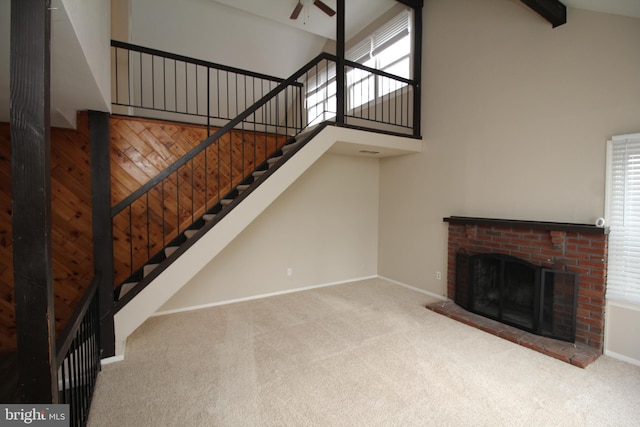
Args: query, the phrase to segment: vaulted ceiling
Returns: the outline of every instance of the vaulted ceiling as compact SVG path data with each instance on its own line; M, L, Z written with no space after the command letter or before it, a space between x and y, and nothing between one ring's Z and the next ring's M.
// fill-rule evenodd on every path
M64 14L63 0L53 0L58 10L54 19L52 39L53 51L65 52L65 55L55 55L59 60L57 65L53 60L52 89L57 92L52 95L52 121L55 125L66 127L75 123L73 110L77 107L103 109L104 98L95 88L95 83L87 84L93 94L91 103L77 97L87 95L88 90L68 90L64 88L77 87L82 80L92 81L91 75L77 79L78 68L67 58L71 53L67 35L75 35L74 31ZM288 19L298 0L207 0L220 4L288 26L303 30L328 39L335 39L335 18L330 18L318 8L313 6L312 0L300 0L306 4L297 20ZM9 0L0 0L0 31L0 121L9 121L9 33L10 23ZM360 31L369 23L396 4L396 0L346 0L347 32L347 39ZM640 0L561 0L568 7L640 18ZM337 0L323 0L329 7L336 8ZM81 60L82 70L89 70L86 63ZM571 25L571 11L569 10L568 25ZM521 0L504 0L504 1L521 3ZM447 0L425 0L426 5L430 1L449 1ZM70 36L71 41L77 45L77 40ZM74 52L82 53L82 49L78 48ZM107 0L93 0L98 2Z
M300 0L305 6L297 20L288 19L299 0L271 0L267 1L245 0L210 0L265 18L331 39L335 39L335 20L329 17L319 9L313 6L313 0ZM397 0L345 0L347 27L347 40L362 29L375 18L381 15L395 4ZM640 18L640 0L559 0L567 7ZM337 0L323 0L331 8L336 9ZM521 0L504 0L507 1L518 2Z

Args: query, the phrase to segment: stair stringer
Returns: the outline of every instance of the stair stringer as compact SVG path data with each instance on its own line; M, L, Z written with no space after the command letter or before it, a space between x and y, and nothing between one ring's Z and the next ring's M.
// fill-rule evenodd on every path
M345 147L354 146L369 150L375 148L385 155L401 155L422 152L422 140L373 133L360 130L327 126L252 192L227 215L222 219L128 303L114 315L116 346L116 357L123 358L127 338L212 260L295 181L324 154L335 146L338 152L345 154Z

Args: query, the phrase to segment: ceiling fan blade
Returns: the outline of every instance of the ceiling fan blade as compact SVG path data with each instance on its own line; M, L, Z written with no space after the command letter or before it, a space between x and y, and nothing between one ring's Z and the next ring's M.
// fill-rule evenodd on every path
M336 13L333 9L320 0L314 0L314 5L321 9L326 14L331 17Z
M299 0L293 11L290 17L290 19L294 20L297 19L303 7L302 3Z

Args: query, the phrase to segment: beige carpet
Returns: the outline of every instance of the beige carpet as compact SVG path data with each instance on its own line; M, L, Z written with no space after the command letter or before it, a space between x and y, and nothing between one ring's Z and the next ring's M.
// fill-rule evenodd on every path
M125 361L105 366L99 377L88 426L509 426L640 426L640 368L604 356L583 370L457 322L424 308L433 298L382 280L375 279L150 319L129 339Z

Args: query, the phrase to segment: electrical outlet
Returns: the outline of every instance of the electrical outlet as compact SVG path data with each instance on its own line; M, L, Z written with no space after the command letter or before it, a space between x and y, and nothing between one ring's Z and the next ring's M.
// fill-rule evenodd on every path
M441 280L442 278L441 272L437 271L439 272L436 272L436 278L437 280Z
M293 272L291 267L290 267L288 268L287 269L287 276L290 277L292 276Z

